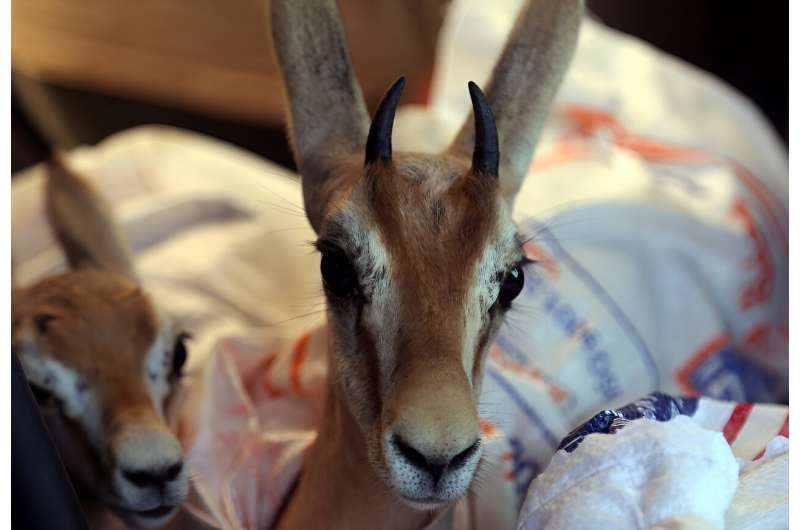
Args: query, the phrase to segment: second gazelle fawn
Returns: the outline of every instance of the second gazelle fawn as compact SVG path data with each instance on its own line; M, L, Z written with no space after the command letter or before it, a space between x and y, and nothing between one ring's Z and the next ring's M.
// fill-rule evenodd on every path
M57 156L47 169L46 198L47 216L72 270L12 291L12 348L19 358L50 431L91 522L107 521L103 511L110 509L133 527L159 527L172 517L186 498L189 482L180 444L166 424L165 411L176 390L186 358L185 337L155 305L143 289L134 268L130 250L100 196Z
M474 84L468 85L474 112L446 152L436 155L393 152L391 138L394 115L403 87L402 80L391 86L371 121L346 51L345 39L334 0L272 0L272 24L275 47L288 97L291 141L301 176L307 217L316 233L331 333L327 398L317 440L308 453L297 487L277 525L283 529L336 528L421 528L468 491L482 456L478 402L488 346L524 282L521 265L525 259L511 211L556 92L574 51L583 8L581 0L530 0L521 13L484 93Z

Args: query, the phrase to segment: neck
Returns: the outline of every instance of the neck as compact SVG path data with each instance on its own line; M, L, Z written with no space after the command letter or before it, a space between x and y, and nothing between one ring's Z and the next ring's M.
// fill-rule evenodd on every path
M317 438L307 454L298 484L276 526L280 530L288 530L316 528L341 529L372 529L378 527L387 530L421 529L437 518L439 512L423 512L412 509L396 498L387 485L374 474L368 460L366 442L354 419L337 395L336 389L330 387L334 384L329 377L326 405L320 423Z

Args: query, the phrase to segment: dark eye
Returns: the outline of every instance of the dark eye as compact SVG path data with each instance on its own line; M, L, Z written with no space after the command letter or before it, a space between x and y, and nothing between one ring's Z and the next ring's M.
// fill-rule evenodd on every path
M499 292L498 301L501 306L507 309L511 303L520 293L524 285L524 275L522 267L518 265L516 265L509 270L504 279Z
M30 388L35 399L40 408L54 408L59 406L59 400L50 392L37 385L29 384Z
M172 369L170 377L172 380L179 379L183 375L182 370L187 360L188 354L185 342L192 337L188 333L182 332L176 337L176 341L173 350L172 365Z
M321 261L321 272L325 288L332 294L339 297L344 297L356 291L358 287L357 275L354 268L343 252L329 252L323 253Z

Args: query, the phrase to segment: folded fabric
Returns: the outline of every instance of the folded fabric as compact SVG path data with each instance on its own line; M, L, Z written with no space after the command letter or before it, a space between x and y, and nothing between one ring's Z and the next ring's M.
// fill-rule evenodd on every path
M588 435L572 453L562 450L558 451L545 471L534 480L520 515L518 529L555 530L607 529L624 530L660 528L724 528L725 514L735 493L738 481L739 466L722 433L704 429L685 416L678 416L667 423L645 418L631 422L615 435L599 433Z
M789 529L789 469L788 465L789 451L789 439L783 436L776 436L767 446L762 456L754 461L740 460L739 485L726 516L726 530L760 530Z
M599 528L663 530L697 530L725 528L729 530L769 530L788 527L788 407L723 402L706 398L681 397L655 392L644 398L621 408L601 411L566 435L545 471L532 482L519 517L518 529L544 530Z
M700 430L720 431L734 457L757 461L756 466L742 465L738 491L725 517L727 528L778 528L787 511L786 456L764 447L776 434L788 435L788 408L744 403L779 401L788 396L788 172L785 153L751 105L710 77L589 19L585 21L574 64L563 86L514 210L526 254L537 263L525 268L525 287L490 349L481 399L482 429L494 458L475 495L457 504L451 528L495 529L516 518L531 481L552 461L568 467L599 439L611 445L624 444L639 416L662 421L686 413ZM232 146L188 132L146 126L76 152L71 160L109 198L135 249L143 281L160 306L194 336L186 380L197 384L178 428L195 478L187 511L224 529L267 529L298 473L304 449L315 437L313 418L327 364L320 329L318 258L303 244L315 237L303 217L301 186L291 174ZM457 0L446 18L429 107L399 109L393 142L402 150L434 150L447 144L467 113L466 80L485 81L522 0ZM24 284L64 267L45 220L42 202L42 167L14 179L12 221L17 280ZM520 519L523 528L558 528L557 508L583 510L588 519L565 528L631 528L608 519L628 505L651 515L659 506L635 504L636 497L619 497L630 504L592 504L578 494L596 485L595 498L609 500L602 476L585 475L582 487L556 490L530 517ZM604 411L594 418L596 428L574 431L569 442L572 453L557 448L563 436L597 410L615 407L656 390L725 399L657 400L654 405ZM635 478L647 482L649 499L680 474L702 470L666 454L659 469L652 457ZM721 521L705 513L672 510L654 528L715 528ZM637 454L609 448L609 459L630 464ZM669 431L686 417L649 428ZM663 497L671 510L681 495ZM650 449L671 447L667 437ZM542 476L530 494L547 484Z

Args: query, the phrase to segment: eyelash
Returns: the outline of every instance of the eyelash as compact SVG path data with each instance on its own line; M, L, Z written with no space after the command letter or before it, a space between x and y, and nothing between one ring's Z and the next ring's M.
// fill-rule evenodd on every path
M525 255L518 260L512 263L506 267L501 269L497 273L497 281L502 282L508 272L515 267L523 268L529 265L535 265L539 263L538 261L530 258Z
M530 258L526 255L525 254L519 261L515 263L515 266L523 267L527 265L531 265L539 263L538 262L538 260L535 260Z

